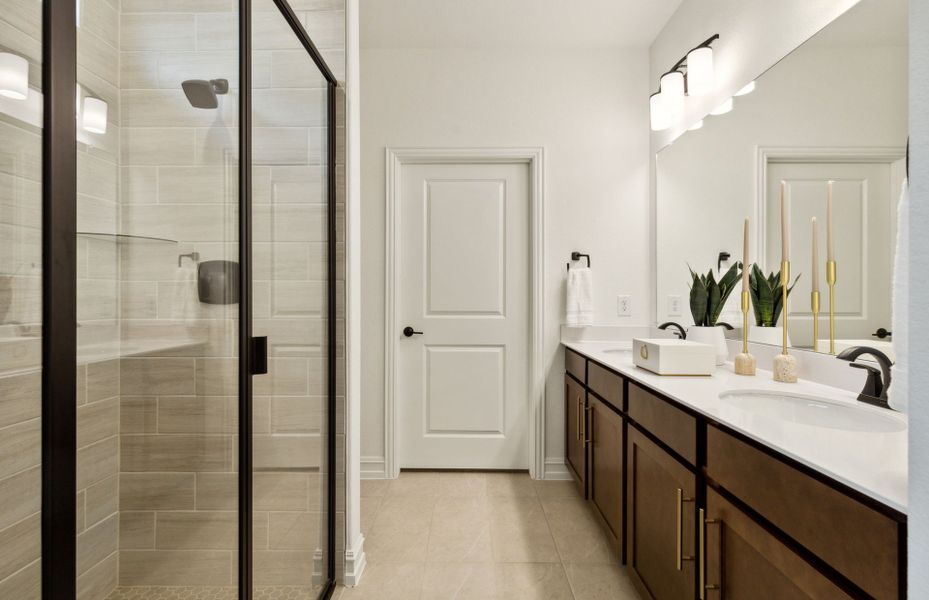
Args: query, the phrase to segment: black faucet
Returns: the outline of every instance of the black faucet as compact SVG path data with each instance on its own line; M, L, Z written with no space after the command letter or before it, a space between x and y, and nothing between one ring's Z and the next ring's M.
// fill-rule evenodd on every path
M865 369L869 374L865 385L858 397L859 401L885 408L891 409L888 402L888 390L891 384L891 367L893 363L886 354L874 348L865 346L855 346L846 349L837 355L838 359L851 362L850 367ZM881 369L860 363L854 362L857 358L865 354L871 355L876 359Z
M666 322L658 326L658 329L662 330L666 330L670 327L678 329L674 333L679 339L684 340L686 339L686 331L683 326L675 322Z

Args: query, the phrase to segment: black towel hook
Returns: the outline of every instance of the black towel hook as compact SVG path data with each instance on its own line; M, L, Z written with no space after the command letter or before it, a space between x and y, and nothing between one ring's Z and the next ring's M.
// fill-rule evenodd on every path
M571 254L571 261L578 261L582 258L585 258L587 262L587 267L590 268L591 264L590 254L584 254L574 250ZM567 270L570 271L570 261L567 265Z

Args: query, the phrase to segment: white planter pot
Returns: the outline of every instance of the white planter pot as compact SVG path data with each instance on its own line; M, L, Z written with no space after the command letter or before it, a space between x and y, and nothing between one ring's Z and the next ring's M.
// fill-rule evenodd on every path
M770 327L750 326L748 337L749 342L758 343L776 346L782 346L783 340L783 331L782 327ZM791 346L789 335L788 337L788 347Z
M723 328L716 326L712 327L700 326L691 326L687 332L687 340L710 345L714 347L716 352L716 364L719 366L724 365L728 359L728 349Z

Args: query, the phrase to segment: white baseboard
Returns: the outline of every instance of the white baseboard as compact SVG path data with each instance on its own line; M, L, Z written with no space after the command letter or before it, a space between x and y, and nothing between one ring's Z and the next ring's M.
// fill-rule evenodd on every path
M363 549L364 541L364 536L360 533L352 548L345 551L345 570L343 580L344 585L348 587L355 587L360 581L366 565L366 556Z
M564 458L546 458L543 479L548 480L571 480L572 476L564 463Z
M360 479L387 479L386 464L384 457L375 457L370 456L361 458Z

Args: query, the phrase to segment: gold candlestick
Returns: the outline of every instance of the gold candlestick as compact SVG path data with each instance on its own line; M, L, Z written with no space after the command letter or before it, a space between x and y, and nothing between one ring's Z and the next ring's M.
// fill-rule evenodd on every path
M818 344L819 328L818 323L820 311L820 292L817 290L811 292L811 308L813 319L813 350L818 353Z
M829 326L830 348L829 353L835 356L835 298L834 289L836 282L837 269L835 260L829 260L826 264L826 281L829 288Z
M749 322L748 318L749 304L749 291L741 291L741 308L743 316L742 343L742 352L735 357L735 373L741 375L754 376L756 372L756 358L748 352L748 334Z
M790 262L785 260L781 264L782 306L783 331L782 346L782 353L774 358L773 375L774 380L780 382L793 383L797 382L797 365L796 358L788 354L788 287L790 276Z

